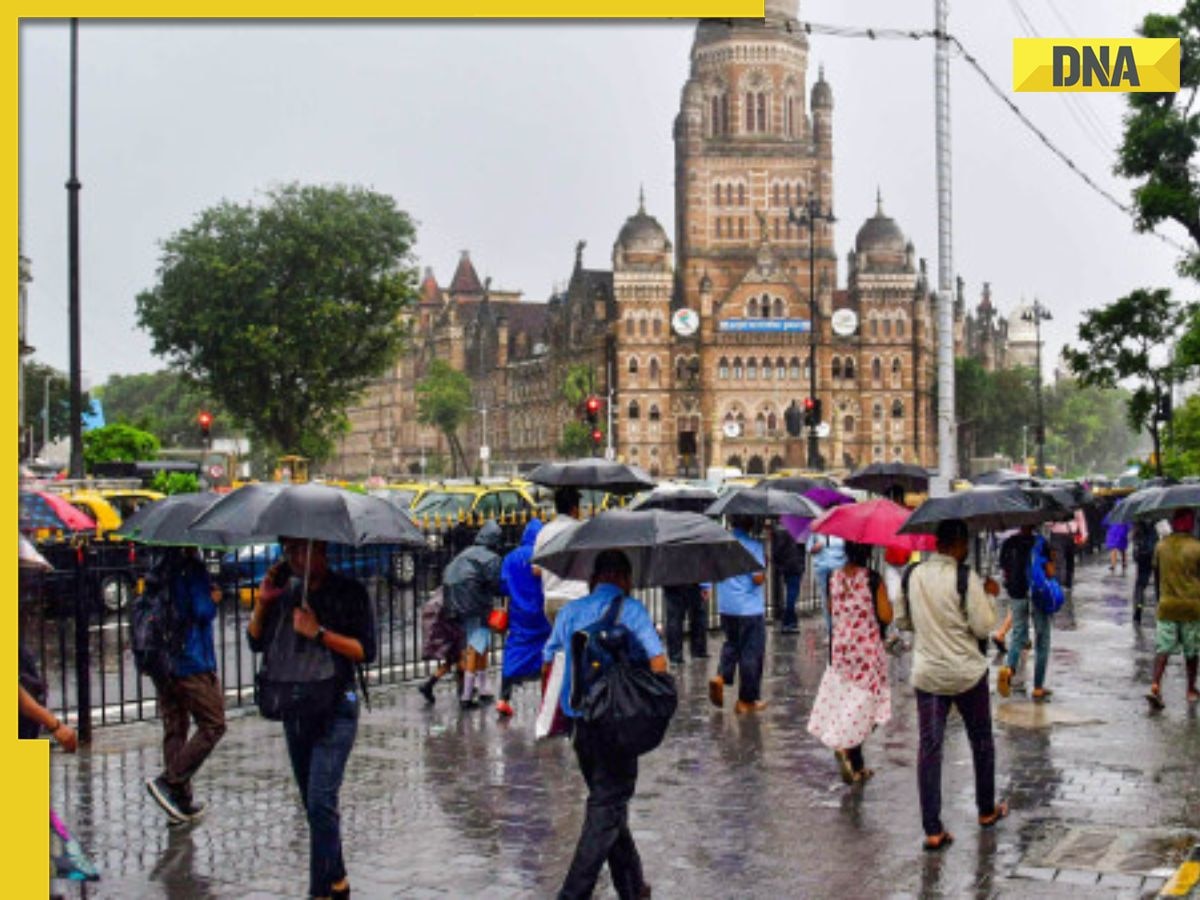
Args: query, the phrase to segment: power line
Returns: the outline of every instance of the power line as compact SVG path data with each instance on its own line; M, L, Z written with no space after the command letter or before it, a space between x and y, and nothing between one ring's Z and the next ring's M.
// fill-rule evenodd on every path
M1059 148L1007 95L991 77L982 65L957 37L949 33L941 35L934 29L874 28L828 25L810 22L798 22L800 30L809 35L814 34L875 40L923 40L943 37L955 46L961 56L990 89L1043 145L1095 192L1127 216L1134 218L1134 210L1096 182L1064 151ZM1191 253L1191 248L1171 237L1152 229L1145 232L1184 253ZM790 22L787 26L789 31L794 30Z

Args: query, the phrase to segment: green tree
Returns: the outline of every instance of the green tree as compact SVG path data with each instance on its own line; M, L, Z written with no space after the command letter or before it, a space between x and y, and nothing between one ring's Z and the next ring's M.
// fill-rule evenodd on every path
M48 411L49 417L48 437L51 442L67 437L70 433L70 385L68 377L59 370L31 358L24 363L24 383L26 410L26 424L30 431L33 456L40 455L43 445L43 418ZM90 405L90 395L85 390L82 394L81 406L85 411Z
M202 442L197 417L200 410L206 410L213 415L211 437L225 437L235 430L229 413L188 376L177 372L164 370L159 372L128 375L113 375L95 392L103 401L106 421L127 424L155 434L164 447L197 447Z
M188 472L174 472L158 471L151 482L151 488L164 494L169 495L181 493L192 493L200 490L199 479L195 474Z
M1175 410L1172 422L1173 439L1166 454L1163 469L1166 474L1179 478L1186 476L1200 475L1200 394L1193 394L1182 406Z
M956 362L955 387L956 418L959 423L958 448L961 471L968 471L971 457L986 457L998 454L1018 459L1022 451L1022 425L1028 425L1031 439L1036 416L1033 370L1021 367L988 372L978 360L960 357Z
M471 382L467 375L455 369L448 363L442 360L434 360L430 365L424 378L417 382L418 422L438 428L444 435L451 450L452 474L457 475L460 461L464 472L470 471L458 434L458 429L470 414L472 407Z
M564 425L561 439L556 450L560 456L571 459L581 458L592 455L594 450L594 443L592 439L592 430L586 422L575 420L571 420Z
M1185 228L1194 245L1180 262L1180 272L1200 280L1200 168L1195 163L1200 145L1200 110L1195 105L1200 88L1200 0L1186 0L1178 15L1146 14L1139 31L1143 36L1155 38L1179 38L1181 43L1180 72L1180 91L1176 93L1131 93L1127 95L1129 110L1124 118L1125 130L1115 171L1124 177L1141 180L1133 191L1135 226L1140 231L1150 231L1163 221L1172 221Z
M119 461L130 462L155 459L161 446L154 435L131 426L120 424L111 424L85 433L83 452L85 467L90 470L98 463Z
M1063 352L1070 368L1083 385L1111 388L1130 380L1134 385L1126 405L1126 421L1136 431L1147 430L1151 436L1158 474L1162 474L1160 431L1154 410L1179 373L1178 363L1168 355L1162 355L1162 348L1169 348L1194 313L1194 306L1174 303L1167 289L1138 289L1103 308L1085 311L1077 336L1084 348L1065 347Z
M391 197L358 188L290 185L268 191L264 205L239 205L227 201L201 212L192 224L164 241L156 286L137 295L138 323L152 335L154 352L167 357L176 369L190 376L258 440L279 452L297 452L319 461L330 454L335 436L345 429L345 410L400 354L406 330L402 314L415 296L416 273L410 253L414 237L414 225Z
M1057 463L1061 468L1073 475L1115 471L1124 467L1124 461L1136 452L1138 433L1130 429L1125 421L1124 410L1129 398L1128 391L1083 385L1072 379L1064 379L1045 391L1045 410L1047 433L1047 459Z
M595 392L595 381L593 367L585 362L569 365L560 393L576 417L564 425L562 436L557 448L559 456L573 459L593 455L596 449L592 436L592 427L584 420L586 400ZM602 435L606 433L606 423L602 418L597 425Z

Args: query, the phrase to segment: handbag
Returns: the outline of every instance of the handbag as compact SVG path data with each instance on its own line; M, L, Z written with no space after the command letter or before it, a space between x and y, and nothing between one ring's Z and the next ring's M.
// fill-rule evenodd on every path
M278 600L279 612L271 638L265 649L263 665L255 676L255 701L263 718L275 721L294 718L318 718L331 714L337 702L343 687L332 652L323 646L296 633L290 625L296 602L290 593Z
M498 634L503 634L508 630L509 624L509 614L507 606L492 608L487 617L486 624L490 630Z

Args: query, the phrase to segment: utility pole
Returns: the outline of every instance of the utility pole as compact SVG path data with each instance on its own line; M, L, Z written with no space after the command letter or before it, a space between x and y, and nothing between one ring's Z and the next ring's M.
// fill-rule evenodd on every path
M1032 308L1022 313L1021 320L1033 322L1035 328L1036 360L1035 389L1037 422L1035 431L1036 457L1036 475L1045 478L1045 463L1044 454L1045 432L1042 381L1042 352L1041 323L1052 319L1051 313L1035 298Z
M82 415L80 296L79 269L79 193L81 186L77 176L77 144L78 18L72 18L70 24L70 110L69 139L70 173L66 186L68 191L68 245L70 384L70 449L69 478L82 479L84 475L81 419Z
M606 416L606 446L605 457L607 461L612 461L616 458L613 443L613 403L614 399L612 362L610 358L607 364L606 384L607 388L606 399L607 403Z
M938 426L938 475L931 485L931 496L947 495L956 475L955 442L954 349L952 283L953 279L951 164L951 129L949 88L950 70L949 43L947 35L948 0L934 0L936 45L935 56L935 135L938 235L937 348Z
M809 361L810 391L809 395L813 402L813 414L809 422L807 456L807 463L810 470L818 471L822 468L818 446L817 429L817 339L819 319L816 296L815 261L816 221L836 222L831 209L822 210L820 200L811 190L807 202L798 209L789 208L788 221L808 230L810 273L810 354Z

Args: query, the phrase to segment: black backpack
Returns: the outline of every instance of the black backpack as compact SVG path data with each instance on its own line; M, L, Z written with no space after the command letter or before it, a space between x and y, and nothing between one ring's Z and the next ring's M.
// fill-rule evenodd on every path
M1029 589L1029 569L1032 550L1035 541L1033 536L1018 535L1009 538L1002 546L999 563L1004 576L1004 586L1009 597L1015 599L1023 599L1028 597Z
M170 572L165 564L160 564L146 576L144 592L136 598L131 608L131 647L135 667L140 674L156 681L164 680L172 675L172 659L182 651L186 635L187 622L178 609L170 591Z

